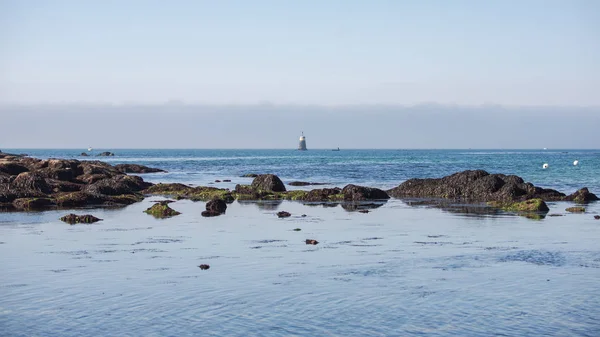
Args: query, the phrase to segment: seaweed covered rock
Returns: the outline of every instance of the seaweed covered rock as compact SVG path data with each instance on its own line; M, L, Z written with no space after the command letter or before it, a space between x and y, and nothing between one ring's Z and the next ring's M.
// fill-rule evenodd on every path
M169 207L168 202L158 202L146 210L144 212L153 216L156 218L166 218L174 216L181 214L181 213Z
M285 186L279 177L275 175L271 174L263 174L257 176L253 181L251 185L254 190L263 191L282 192L286 191Z
M492 174L481 170L459 172L442 178L432 179L409 179L397 187L387 191L389 195L398 198L414 197L421 198L439 198L458 199L471 202L504 201L520 201L537 198L547 201L556 201L565 199L565 194L551 189L544 189L525 182L520 177L512 175Z
M341 189L336 187L337 188L332 188L314 189L310 191L301 197L300 200L310 202L334 201L340 201L344 199L344 195Z
M114 166L117 170L123 173L130 173L143 174L148 173L167 172L161 169L148 167L143 165L133 164L119 164Z
M596 195L590 192L589 192L588 188L583 188L566 197L565 200L570 201L572 201L578 203L588 203L588 202L600 200Z
M203 186L193 187L177 183L171 184L156 184L143 191L144 194L161 195L175 197L179 199L189 199L193 201L205 201L215 199L222 199L228 202L233 202L234 198L233 197L228 189L221 189L213 187L207 187Z
M100 194L113 196L118 195L141 191L151 186L151 184L144 182L143 179L137 176L121 175L103 179L86 186L85 191L91 194Z
M549 209L546 203L542 199L537 198L533 199L529 199L524 201L518 202L504 202L494 201L488 202L488 205L508 211L517 212L548 212Z
M583 207L568 207L570 208L566 208L567 213L568 212L575 213L583 213L587 210Z
M51 198L20 198L16 199L12 202L13 207L18 210L36 210L43 209L54 204Z
M68 214L60 218L61 221L71 224L82 223L86 223L88 224L97 222L103 220L89 214L85 215Z
M349 184L343 188L341 192L344 196L344 200L349 201L374 200L381 199L390 199L389 195L384 191L380 189L360 186Z

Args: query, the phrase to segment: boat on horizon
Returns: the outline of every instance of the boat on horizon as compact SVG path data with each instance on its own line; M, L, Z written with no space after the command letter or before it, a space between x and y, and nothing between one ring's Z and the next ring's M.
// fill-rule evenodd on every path
M92 151L93 150L92 147L88 147L88 151Z
M340 151L340 150L339 146L337 149L332 149L332 151Z

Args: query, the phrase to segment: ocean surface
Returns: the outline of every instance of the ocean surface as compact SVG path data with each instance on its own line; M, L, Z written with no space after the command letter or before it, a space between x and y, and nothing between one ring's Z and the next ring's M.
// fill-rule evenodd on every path
M57 219L70 210L0 214L0 336L600 336L600 221L593 218L600 213L600 202L587 205L584 215L565 212L571 202L549 202L550 213L563 215L536 220L501 212L491 214L438 208L392 199L364 214L342 205L307 205L297 202L235 202L229 205L226 214L215 218L201 218L205 203L180 200L170 205L183 214L160 221L142 212L161 197L148 197L142 202L119 209L85 209L75 213L90 213L104 220L92 225L67 225ZM538 186L571 193L584 186L600 195L600 150L340 150L152 150L94 149L89 157L78 156L88 149L68 150L1 149L6 152L26 153L39 158L66 158L140 164L161 168L169 172L142 175L147 182L171 182L232 188L238 183L250 184L251 179L239 177L247 173L275 173L286 183L297 180L342 187L351 183L389 189L410 178L440 177L467 169L483 169L491 173L516 174ZM293 215L281 220L274 214L284 209ZM116 153L114 157L93 157L102 150ZM305 245L305 239L318 239L319 245ZM210 264L210 270L199 270L199 264ZM229 178L231 183L214 183Z

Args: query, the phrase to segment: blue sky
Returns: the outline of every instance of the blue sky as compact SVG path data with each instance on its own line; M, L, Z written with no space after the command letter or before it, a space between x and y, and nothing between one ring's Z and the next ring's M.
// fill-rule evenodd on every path
M414 104L422 102L449 104L561 105L600 106L600 1L506 0L456 1L337 1L329 0L179 1L64 1L2 0L0 7L0 103L28 103L87 102L120 103L129 102L160 103L171 100L193 103L226 104L251 104L255 103L336 105L357 104Z

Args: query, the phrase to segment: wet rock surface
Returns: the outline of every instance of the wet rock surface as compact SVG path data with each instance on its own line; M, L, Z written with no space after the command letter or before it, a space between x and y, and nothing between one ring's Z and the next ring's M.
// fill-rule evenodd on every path
M308 245L317 245L319 242L317 240L311 239L306 239L305 243Z
M213 199L206 203L206 211L211 213L222 214L226 212L227 206L226 202L224 200L220 199Z
M164 201L166 202L161 201L161 202L156 203L152 206L146 210L144 212L153 216L156 218L167 218L175 216L181 214L181 213L173 209L169 206L169 202Z
M143 174L150 173L165 172L167 171L161 169L148 167L143 165L133 164L119 164L114 166L117 170L123 173L130 173Z
M286 211L281 211L277 213L277 216L280 218L284 218L292 216L290 215L292 214Z
M275 175L271 174L263 174L257 176L252 182L251 187L255 190L261 191L282 192L286 191L285 186L279 177Z
M207 264L202 264L198 266L201 270L207 270L211 267Z
M409 179L397 187L387 191L390 196L397 198L415 197L420 198L441 198L463 200L468 202L509 201L521 201L537 198L546 201L560 201L569 199L565 194L552 189L545 189L526 182L521 178L515 175L491 174L481 170L459 172L439 179ZM584 188L580 193L571 198L591 200L596 197Z
M88 224L97 222L103 220L89 214L85 215L68 214L60 218L61 221L71 224L82 223L86 223Z
M583 207L570 207L565 209L567 212L576 213L583 213L585 212L585 208Z
M96 155L99 156L114 156L114 153L106 151L107 152L102 152Z

